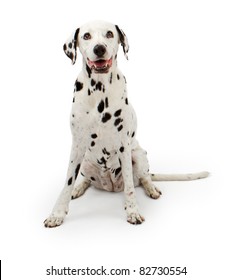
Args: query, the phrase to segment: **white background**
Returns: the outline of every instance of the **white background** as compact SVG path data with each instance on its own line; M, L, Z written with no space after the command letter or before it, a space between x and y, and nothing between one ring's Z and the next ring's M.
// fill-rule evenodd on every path
M187 276L158 277L162 279L229 279L231 262L231 194L232 181L231 177L232 139L231 135L232 51L232 11L230 1L179 1L92 1L10 1L1 1L0 10L1 51L0 56L1 77L0 86L0 123L1 134L0 157L1 187L0 202L1 224L0 257L2 261L3 279L79 279L74 277L47 277L44 270L52 265L58 268L69 266L76 268L95 267L139 269L140 266L187 266ZM157 186L162 190L163 196L157 201L148 198L140 187L136 190L139 207L146 220L142 225L132 226L126 222L123 193L109 193L90 188L81 199L71 202L69 214L61 227L50 229L43 228L43 221L49 214L58 195L64 184L71 143L69 116L72 100L73 84L80 69L82 60L79 53L77 65L73 66L62 50L63 43L76 28L92 19L102 19L118 24L127 35L130 44L129 61L125 60L121 47L118 58L119 67L127 77L129 98L136 110L139 124L138 133L139 142L148 152L151 170L158 173L185 172L208 170L212 175L207 179L190 182L158 182ZM93 279L155 279L151 276L144 277L135 274L129 277L96 277Z

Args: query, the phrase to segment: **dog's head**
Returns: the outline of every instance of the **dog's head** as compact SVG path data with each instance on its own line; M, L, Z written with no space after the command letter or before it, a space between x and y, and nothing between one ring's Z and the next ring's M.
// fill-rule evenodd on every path
M68 57L72 60L72 64L76 63L77 51L77 47L79 47L81 53L86 63L90 69L96 73L107 73L116 59L117 56L118 46L120 42L122 46L124 53L127 59L127 55L129 48L127 38L123 31L116 25L110 23L99 21L95 21L86 24L76 30L69 38L64 45L64 51Z

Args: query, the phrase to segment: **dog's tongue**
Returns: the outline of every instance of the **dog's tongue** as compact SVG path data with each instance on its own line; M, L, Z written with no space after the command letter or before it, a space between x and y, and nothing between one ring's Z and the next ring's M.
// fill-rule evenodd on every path
M113 66L112 65L112 58L108 60L99 59L101 60L92 61L88 59L88 63L90 67L94 67L96 69L101 69L109 67Z
M94 65L98 68L104 68L102 67L107 66L107 62L109 61L106 60L97 60L99 61L94 61Z

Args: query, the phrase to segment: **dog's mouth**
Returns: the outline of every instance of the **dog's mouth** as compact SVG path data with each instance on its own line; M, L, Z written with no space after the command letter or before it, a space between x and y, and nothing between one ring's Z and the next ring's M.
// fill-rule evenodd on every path
M92 71L93 69L95 73L107 73L109 69L112 65L112 57L108 60L101 59L94 61L90 61L92 60L88 59L88 64L91 69Z

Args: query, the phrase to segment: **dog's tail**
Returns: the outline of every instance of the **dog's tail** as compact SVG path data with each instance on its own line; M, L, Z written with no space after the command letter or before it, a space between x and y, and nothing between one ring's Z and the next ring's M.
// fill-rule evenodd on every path
M209 172L205 171L197 173L181 174L150 174L151 176L152 181L188 181L200 179L205 178L209 176Z

